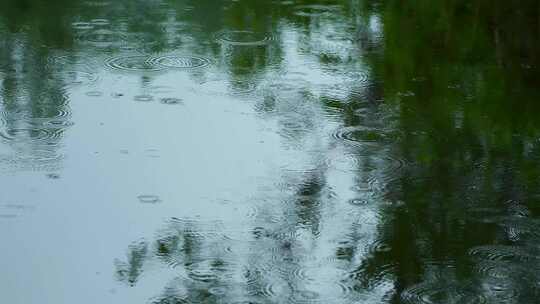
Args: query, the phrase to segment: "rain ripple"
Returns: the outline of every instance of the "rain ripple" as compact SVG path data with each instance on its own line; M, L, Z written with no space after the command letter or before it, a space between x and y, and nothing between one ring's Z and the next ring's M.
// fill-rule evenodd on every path
M227 281L231 279L232 275L230 270L234 268L227 263L218 259L209 259L200 262L192 263L186 263L185 267L188 271L188 277L193 280L206 283L218 281Z
M361 126L357 126L353 127L344 127L339 129L332 134L333 137L338 140L355 145L366 144L378 144L382 143L389 138L389 134L383 130L377 128L373 128Z
M20 143L27 142L34 143L55 144L61 136L63 132L62 129L50 129L34 127L26 127L18 128L8 128L0 131L0 136L5 142Z
M402 300L406 303L411 304L424 304L443 303L476 304L487 303L487 299L482 295L469 286L463 286L455 282L424 282L406 289L401 295Z
M123 56L110 58L105 61L105 65L113 70L124 71L143 71L150 72L161 71L167 69L191 69L200 68L208 66L211 62L209 59L197 56L189 56L169 55L152 57L144 55L131 55L129 56Z
M100 29L95 31L87 33L81 36L81 40L85 42L89 42L99 44L109 44L116 43L125 39L125 36L117 32L116 32L109 30L104 29Z
M183 104L183 100L179 98L162 98L161 100L160 98L160 103L168 105L176 105Z
M164 66L158 65L151 61L149 57L144 55L133 55L129 56L123 56L110 58L105 61L105 65L109 68L113 70L120 71L141 72L143 71L150 72L160 71L166 68Z
M138 198L139 201L144 204L155 204L161 202L161 199L156 195L139 195Z
M470 256L477 258L492 261L522 261L539 260L540 256L537 254L525 248L517 246L503 245L486 245L482 246L478 246L473 248L469 251Z
M219 43L240 46L260 46L265 45L274 40L274 37L265 33L256 32L252 31L244 30L233 30L229 31L223 31L216 34L215 38Z
M165 56L153 57L148 60L148 63L154 66L160 66L165 68L184 69L191 69L205 67L210 64L210 60L204 57L192 56L167 55Z
M97 75L90 72L75 70L71 71L63 71L62 74L67 86L71 86L88 85L93 83L97 81L98 80L98 76Z
M309 284L301 289L294 290L290 303L296 303L300 304L309 303L338 303L342 301L352 297L354 290L349 286L341 282L337 282L329 283L322 282L315 284Z

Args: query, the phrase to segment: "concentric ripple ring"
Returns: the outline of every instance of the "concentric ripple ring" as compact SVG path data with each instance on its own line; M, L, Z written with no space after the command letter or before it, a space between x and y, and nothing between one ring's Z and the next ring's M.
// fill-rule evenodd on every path
M149 59L148 62L151 65L158 67L166 68L185 69L191 69L204 67L210 65L210 60L202 57L196 56L190 56L168 55L163 56L155 57Z

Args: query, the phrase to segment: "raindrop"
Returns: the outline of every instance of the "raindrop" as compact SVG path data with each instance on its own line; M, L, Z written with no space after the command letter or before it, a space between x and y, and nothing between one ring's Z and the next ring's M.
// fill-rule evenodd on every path
M217 33L215 37L217 41L223 44L235 45L240 46L255 46L266 45L274 39L273 37L265 33L256 32L252 31L240 30L234 30L230 31L224 31Z
M349 200L349 204L356 206L362 206L367 205L369 204L369 200L366 199L356 198L354 199Z
M60 177L60 175L56 173L50 173L45 176L49 179L59 179Z
M154 97L150 95L138 95L134 97L134 100L140 102L150 102L154 100Z
M99 97L103 96L103 92L99 91L88 91L90 92L86 92L85 95L91 97Z
M168 105L174 105L183 104L183 100L179 98L161 98L160 101L160 103Z
M160 198L158 196L154 195L140 195L139 194L138 199L141 203L148 204L155 204L161 202Z

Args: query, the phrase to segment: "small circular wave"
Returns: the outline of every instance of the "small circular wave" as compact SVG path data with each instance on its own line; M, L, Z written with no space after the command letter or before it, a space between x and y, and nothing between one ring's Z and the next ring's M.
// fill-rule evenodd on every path
M349 200L349 204L356 206L363 206L371 204L369 203L371 202L367 199L359 198L356 198Z
M488 293L488 300L494 303L517 303L516 299L517 300L520 296L520 292L517 287L513 284L506 282L500 281L492 282L488 287L489 292Z
M94 28L94 25L89 22L73 22L71 25L71 26L74 30L78 30L83 31L90 30Z
M110 24L110 21L106 19L101 19L97 18L99 19L94 19L90 21L90 24L97 26L105 26Z
M53 150L41 149L32 150L32 154L28 155L17 155L17 162L22 163L26 163L36 165L39 167L42 165L52 164L60 162L65 156L58 154Z
M330 153L325 159L325 165L329 168L343 172L354 172L358 170L363 167L362 158L363 160L363 155L355 152L351 153L347 151L340 150Z
M148 56L140 55L132 55L130 56L123 56L110 58L105 61L105 65L109 68L119 71L129 71L140 72L144 71L151 72L165 70L165 66L160 65L156 65Z
M352 270L347 276L356 283L353 289L361 292L367 288L365 287L374 288L381 286L384 286L393 281L394 275L396 271L396 265L392 263L388 263L378 266L374 269L367 267L362 267Z
M149 301L150 304L186 304L190 303L188 300L181 296L177 295L163 295L165 296L160 296L152 298Z
M212 240L218 240L223 241L225 238L223 233L224 229L219 222L213 222L203 221L195 219L185 218L179 218L173 217L170 221L170 228L183 234L192 237L201 239Z
M71 121L67 120L54 119L46 122L45 125L48 126L56 128L65 128L73 126L75 123Z
M83 71L79 71L75 70L77 71L64 71L63 74L66 85L70 86L79 85L88 85L93 83L97 81L99 77L95 74L90 72Z
M69 70L75 67L79 70L82 70L88 72L93 71L97 63L92 59L90 59L82 55L77 55L73 54L67 55L61 55L63 54L55 55L53 54L47 58L46 64L48 68L54 71L59 71L60 73L65 70Z
M380 240L377 240L369 245L367 249L367 251L371 254L382 254L390 252L392 249L392 247L387 243Z
M486 260L493 261L523 261L536 260L540 259L540 257L522 247L505 245L486 245L475 247L469 250L469 254L473 257Z
M86 92L85 95L89 97L99 97L103 96L103 92L99 91L88 91L90 92Z
M203 57L193 56L166 55L166 56L153 57L148 60L149 63L155 66L161 66L166 68L183 69L191 69L200 68L208 66L212 62L208 59Z
M365 70L347 75L350 79L344 83L336 84L331 86L325 87L320 90L320 95L323 100L336 101L344 104L348 104L352 102L361 102L365 101L368 95L367 89L373 86L373 83L369 71ZM358 103L356 105L362 105L364 104Z
M524 237L528 237L536 240L540 239L540 223L529 218L521 217L505 217L500 219L497 223L500 226L504 227L508 234L514 236L514 238L519 239Z
M257 220L258 223L282 223L284 220L283 216L279 214L273 209L263 205L259 203L252 203L239 206L238 209L242 218L245 218L249 220ZM253 230L253 234L260 237L265 234L265 229L261 227L257 227Z
M179 98L161 98L160 101L160 103L168 105L179 105L183 104L183 100Z
M299 266L295 268L291 271L292 276L296 279L302 281L319 281L328 282L339 281L346 278L349 272L335 267L331 267L331 265L322 265L319 267L305 267Z
M274 40L273 36L269 35L269 34L252 31L244 30L232 30L228 31L224 31L220 32L215 35L215 39L220 43L224 44L240 46L260 46L265 45Z
M332 136L336 139L345 142L353 144L374 144L381 143L387 138L387 134L384 131L377 129L365 127L357 126L355 127L345 127L341 128L333 133Z
M123 34L109 30L104 29L100 29L92 32L87 33L81 36L81 41L102 44L108 44L117 43L124 40L126 38Z
M398 180L403 177L405 172L409 165L408 161L402 158L395 157L390 155L384 155L379 157L373 158L373 163L371 164L373 173L370 177L368 182L371 186L370 188L379 192L383 192L389 185L391 183Z
M220 296L221 295L226 295L229 290L229 288L225 286L216 286L209 288L208 291L211 294Z
M510 271L509 266L507 263L488 261L483 261L475 266L475 271L480 274L486 277L498 280L504 280L509 279L514 271Z
M136 95L138 96L134 96L134 100L140 102L150 102L154 100L154 97L151 95Z
M312 286L308 286L294 290L292 296L290 303L295 303L299 304L308 303L339 303L346 299L351 298L352 294L355 290L342 282L326 283L321 282L314 284L309 284Z
M285 293L289 288L287 284L274 280L268 282L265 280L262 279L253 281L250 283L248 283L248 295L253 296L269 298L277 297Z
M229 280L231 277L230 267L233 266L226 263L210 259L206 259L205 261L193 263L189 263L185 265L185 266L188 271L188 276L191 280L207 283L214 282L218 280Z
M263 280L265 272L270 269L254 267L250 267L245 269L244 270L242 276L245 281L247 288L248 292L252 292L252 295L257 293L257 291L260 287L260 286L259 282Z
M62 129L56 129L56 130L44 128L32 127L33 128L10 128L0 131L0 138L8 142L19 143L25 142L32 143L40 143L51 144L56 143L63 133Z
M140 202L146 204L155 204L161 202L160 198L156 195L140 195L137 197Z
M257 87L255 83L250 81L237 80L235 81L231 81L228 85L228 89L231 94L236 95L244 95L252 93L257 89Z
M27 113L24 115L24 119L32 123L48 123L54 121L58 122L59 121L67 121L71 116L71 112L69 108L63 107L57 107L59 108L45 109L39 111L35 111L31 113Z
M408 288L400 295L404 303L415 304L451 303L470 304L478 304L487 303L487 299L482 295L464 286L464 287L451 283L428 282L426 283L421 283Z
M196 90L204 94L217 95L229 95L237 97L250 96L257 88L256 84L248 80L237 80L233 81L215 80L211 80L200 83Z

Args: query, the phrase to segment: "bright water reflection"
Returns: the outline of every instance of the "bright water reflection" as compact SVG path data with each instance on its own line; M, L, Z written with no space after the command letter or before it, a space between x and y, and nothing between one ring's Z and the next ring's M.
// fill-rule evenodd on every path
M540 122L537 118L540 6L535 0L506 3L487 1L375 1L225 1L221 0L81 1L4 0L0 5L0 182L4 185L0 200L0 236L4 245L0 254L0 298L9 304L58 303L536 303L540 290L540 224L538 204L540 197Z

